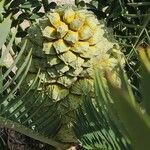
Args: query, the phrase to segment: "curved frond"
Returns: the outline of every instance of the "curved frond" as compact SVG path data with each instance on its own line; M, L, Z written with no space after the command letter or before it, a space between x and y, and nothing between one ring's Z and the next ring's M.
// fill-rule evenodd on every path
M60 149L64 146L54 140L53 137L57 133L61 126L61 119L60 115L58 115L53 102L47 94L43 91L40 92L38 89L40 85L40 81L38 77L39 77L40 69L39 70L31 85L30 85L28 89L25 93L21 93L21 88L26 85L23 85L31 65L32 57L31 53L32 49L29 51L22 64L20 64L20 60L23 55L26 44L26 42L22 47L16 57L13 61L9 67L4 62L5 56L10 53L10 49L12 48L12 44L15 38L15 32L12 36L9 42L5 44L7 48L2 49L2 53L0 58L1 62L0 69L0 119L0 125L14 130L26 135L30 137L53 146ZM49 100L49 106L46 105ZM3 40L3 45L5 42Z
M77 115L77 121L74 126L75 131L79 139L83 145L88 149L100 148L105 149L135 149L139 150L143 149L148 150L150 146L149 140L150 138L150 113L149 92L150 70L150 51L149 46L145 48L139 48L139 52L142 66L141 79L142 102L138 103L130 85L129 80L126 74L119 63L120 77L121 83L119 87L112 79L111 74L106 74L107 79L108 83L109 92L105 88L106 86L103 81L101 77L100 73L96 72L95 79L95 90L96 100L90 98L90 95L86 96L84 100L84 109L80 109ZM130 146L126 137L130 140L131 144ZM112 147L115 145L120 147Z
M96 97L95 101L90 95L85 95L83 103L84 103L84 107L79 109L77 113L77 119L74 125L74 129L76 134L78 138L82 144L86 149L93 149L120 150L127 150L131 149L131 146L129 141L126 137L124 133L122 131L121 123L119 122L115 123L117 122L113 121L118 119L110 110L107 106L106 103L108 103L108 97L106 89L104 88L102 80L99 78L99 74L97 74L95 80L95 93ZM114 107L113 104L109 103L109 107ZM119 129L117 125L119 125Z

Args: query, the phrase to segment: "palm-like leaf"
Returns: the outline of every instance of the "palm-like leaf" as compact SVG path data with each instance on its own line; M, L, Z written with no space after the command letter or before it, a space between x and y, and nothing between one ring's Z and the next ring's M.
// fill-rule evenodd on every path
M150 140L150 117L149 113L150 109L149 98L149 93L150 67L150 51L148 46L145 51L143 47L139 52L142 63L142 81L141 85L142 97L142 104L139 104L136 99L129 84L128 79L126 75L121 66L120 67L120 76L122 85L119 87L114 84L111 79L111 74L107 75L108 81L108 85L110 93L110 96L105 88L104 90L104 84L99 74L96 72L95 83L96 105L90 102L87 97L84 102L85 106L85 114L83 110L78 113L77 118L77 122L75 123L75 127L80 127L79 129L75 128L77 135L81 141L85 146L89 145L91 146L94 140L94 144L102 147L106 144L101 142L103 138L100 133L105 129L105 133L110 134L110 127L114 133L113 135L120 139L122 138L122 134L117 134L116 129L111 127L116 125L122 132L128 136L134 149L141 150L143 149L148 150L150 147L149 138ZM105 141L107 140L110 145L111 139L107 135ZM105 149L115 149L108 147ZM95 134L100 135L97 137L95 137ZM103 116L99 115L103 113L105 114ZM107 123L110 126L107 129ZM121 143L117 139L117 143ZM89 125L85 123L88 121ZM126 150L130 148L125 147ZM111 142L115 144L115 141ZM103 125L104 120L106 120ZM94 146L91 148L95 148ZM87 127L87 129L84 128Z
M49 98L44 92L38 92L38 88L40 85L40 80L39 82L38 77L40 70L30 86L26 93L20 93L20 89L25 79L30 67L32 61L31 50L30 50L23 63L19 65L21 67L14 69L18 65L19 61L23 54L26 43L23 46L11 65L7 68L5 60L6 55L10 52L15 36L16 32L12 34L12 36L10 40L7 45L6 38L10 30L11 19L7 18L0 25L1 26L5 26L5 28L0 28L0 32L3 32L4 36L1 39L1 45L6 45L5 50L2 46L1 52L0 63L1 61L0 68L0 124L5 127L11 128L19 132L35 139L51 145L59 149L63 148L63 146L51 138L57 133L57 132L61 125L60 116L58 115L52 102L46 111L45 104ZM36 87L34 92L31 90Z
M141 88L142 98L142 104L137 103L134 95L130 86L129 87L127 76L121 71L122 88L118 88L113 84L112 84L109 79L109 85L111 93L111 95L116 105L117 109L116 109L120 117L119 117L127 131L133 145L135 149L139 150L143 149L148 150L150 146L149 140L150 136L150 123L149 125L150 120L149 111L150 107L148 97L149 93L147 89L149 85L148 84L148 83L150 79L150 69L149 71L150 65L150 57L149 53L150 53L148 48L147 46L146 50L143 49L139 51L141 59L142 65L142 70L143 70L141 74L142 78ZM117 94L114 93L119 93ZM140 137L145 137L143 138Z
M77 113L77 120L74 125L74 129L76 134L78 138L82 144L86 149L99 149L114 150L112 149L121 150L127 150L131 149L130 143L129 143L128 139L124 136L122 131L117 126L118 124L120 128L120 123L117 122L117 125L115 121L117 117L112 115L108 108L106 107L106 103L108 103L108 97L107 92L103 85L104 85L102 81L99 77L99 73L97 71L95 78L95 100L89 95L85 95L83 103L84 103L84 109L80 108ZM113 104L109 103L109 107L114 107Z

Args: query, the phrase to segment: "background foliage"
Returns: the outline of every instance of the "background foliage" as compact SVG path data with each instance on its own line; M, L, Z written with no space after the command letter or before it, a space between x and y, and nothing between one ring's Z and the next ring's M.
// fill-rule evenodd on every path
M149 0L109 0L105 1L101 0L94 0L88 5L90 9L94 11L97 16L101 19L105 19L107 26L113 29L114 35L119 43L126 57L125 56L126 62L126 66L125 68L131 81L135 94L139 97L140 95L139 90L138 92L140 76L139 73L140 66L138 57L136 47L141 44L146 45L149 43L150 39L150 8L150 4Z

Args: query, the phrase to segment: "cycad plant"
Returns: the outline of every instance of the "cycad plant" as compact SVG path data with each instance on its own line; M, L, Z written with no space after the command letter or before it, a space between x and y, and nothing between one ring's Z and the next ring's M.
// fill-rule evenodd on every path
M41 71L38 77L41 82L41 86L37 89L40 91L45 91L50 99L52 99L56 106L58 111L61 115L63 124L61 128L56 137L56 138L62 142L76 142L76 139L71 129L71 123L74 119L74 113L77 108L82 104L82 97L83 93L93 93L93 71L95 67L101 64L99 68L103 70L104 66L112 69L115 75L116 71L115 65L117 61L113 55L111 55L113 48L114 43L113 39L114 38L110 39L111 35L107 30L103 22L99 22L96 17L93 13L84 9L79 9L76 7L66 5L57 9L53 10L44 17L39 20L29 29L28 36L21 41L20 46L27 40L25 51L27 52L32 49L33 60L31 64L27 78L24 83L26 86L22 86L20 91L24 93L28 89L28 85L32 84L34 78L35 78L39 68L41 68ZM49 101L47 101L47 105L44 106L48 109ZM26 57L26 54L23 56ZM31 90L35 90L34 88Z
M45 1L38 1L26 0L16 1L10 0L6 1L2 0L0 3L1 22L0 27L0 36L1 34L0 45L1 52L0 59L0 123L4 126L18 131L35 139L53 146L58 149L66 149L66 145L63 143L69 143L77 140L71 129L71 123L74 119L75 110L82 104L82 98L85 94L90 93L92 97L92 101L88 104L90 105L93 100L97 111L98 109L97 105L94 99L93 88L93 75L94 69L98 67L101 71L105 69L110 69L113 74L113 81L116 81L117 74L116 57L117 52L113 50L114 41L112 35L107 29L104 24L104 20L99 22L93 13L84 9L70 6L60 7L62 8L53 10L46 14L44 13L49 11L49 4ZM115 118L116 112L111 119L104 108L101 118L104 122L103 126L104 130L100 133L106 138L103 139L99 138L103 146L99 148L113 148L130 149L130 142L125 131L122 131L123 127L119 124L114 124L112 119L116 120L120 117ZM12 52L15 52L12 63L9 66L5 61L6 55ZM27 33L27 28L22 28L22 20L27 19L31 26ZM118 1L122 9L127 8L122 1ZM24 37L18 45L18 37ZM95 124L90 124L90 129L95 128ZM39 12L42 6L46 12ZM150 31L145 27L144 34ZM112 3L110 1L108 9L112 7ZM106 13L104 19L108 22ZM105 124L107 124L107 128L105 131ZM111 15L111 11L107 14ZM147 33L145 37L149 37ZM133 50L136 46L132 46ZM106 81L103 77L103 81L106 82ZM139 34L138 38L142 36ZM113 17L119 17L114 15ZM121 31L123 28L121 25Z
M59 144L63 142L67 144L72 142L76 142L77 140L71 128L71 122L74 118L75 109L79 107L82 103L82 99L81 98L83 94L88 92L93 93L93 70L98 64L102 65L98 68L102 70L105 67L110 68L116 74L116 59L112 54L111 56L114 40L107 37L111 37L111 33L109 34L103 22L99 22L93 13L84 9L79 9L76 7L68 6L53 10L42 18L36 21L30 28L26 37L17 45L13 46L17 31L19 30L13 29L10 33L11 21L10 16L1 23L1 31L4 35L1 41L2 48L1 55L1 73L0 80L1 86L0 90L1 98L1 107L0 111L1 115L1 124L6 127L11 128L35 139L51 145L59 149L66 149L65 144ZM5 65L4 60L9 52L14 49L18 54L15 55L13 62L9 67Z
M102 79L99 72L96 71L95 76L95 88L96 102L92 103L92 98L90 98L90 95L86 95L84 99L84 104L85 110L84 112L81 108L77 114L77 121L75 124L75 130L78 137L85 148L90 149L97 149L95 148L112 150L115 149L121 149L129 150L127 149L144 150L149 150L150 146L149 140L150 138L150 117L149 113L150 109L149 96L150 71L150 51L149 46L147 48L139 47L139 55L141 59L141 84L140 89L142 97L141 103L138 103L136 98L133 93L132 89L129 83L129 80L126 75L123 68L120 65L120 75L121 83L118 87L115 82L112 82L111 77L111 73L108 71L106 71L107 80L109 91L106 88ZM126 143L124 142L126 138Z

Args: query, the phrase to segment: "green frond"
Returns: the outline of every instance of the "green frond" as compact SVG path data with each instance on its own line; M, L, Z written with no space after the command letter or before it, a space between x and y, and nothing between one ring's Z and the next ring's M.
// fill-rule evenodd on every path
M10 28L11 24L10 16L5 19L4 20L0 25L0 33L1 37L0 42L0 49L1 49L4 43L5 42L9 32L10 32Z
M122 86L119 88L114 85L111 81L111 77L108 81L110 90L110 93L116 107L116 111L126 130L130 138L132 144L134 148L138 150L142 150L143 149L148 150L150 146L149 140L148 140L150 137L150 126L149 121L150 123L149 108L149 104L146 96L148 96L148 90L145 88L149 88L147 84L150 78L150 76L149 72L142 72L141 74L142 78L141 85L142 85L141 90L143 91L142 94L142 101L143 105L138 103L128 82L129 82L129 80L126 76L125 72L120 68L120 70L121 76L120 74ZM146 67L142 61L142 65L144 69ZM148 65L150 66L150 60ZM143 60L144 62L146 61L144 60ZM141 57L141 52L140 55ZM126 87L128 88L123 88Z
M120 80L120 85L116 84L112 79L111 74L106 72L107 82L109 84L104 83L101 76L99 72L96 71L95 76L95 93L96 97L95 101L90 95L85 96L84 101L84 107L78 111L77 116L77 120L74 126L77 136L85 148L90 149L100 148L103 149L119 149L112 147L112 142L114 145L118 144L120 149L124 149L149 150L150 145L149 141L150 137L150 114L149 116L150 108L149 97L150 63L150 51L149 46L145 48L139 48L139 53L141 60L142 67L141 74L141 84L142 102L138 103L131 87L129 83L129 80L123 68L119 65ZM110 140L111 135L108 134L113 133L112 139L117 139L117 141L113 140L114 141ZM120 142L123 138L127 144ZM130 139L130 146L127 139ZM105 130L105 133L102 137L102 134ZM105 143L108 143L106 148ZM95 137L95 135L96 134L99 136ZM105 134L105 140L103 137Z
M39 77L40 69L33 79L33 81L26 91L25 93L21 93L21 89L24 85L24 80L25 80L30 68L32 60L31 49L26 56L24 62L20 63L20 60L23 56L26 44L26 41L21 48L18 54L9 67L8 68L7 63L5 60L6 55L10 54L10 48L12 48L12 44L15 38L16 32L14 33L8 43L6 43L5 43L8 34L10 31L10 26L8 23L8 28L5 37L0 44L4 45L4 42L6 46L5 50L2 47L2 53L0 58L1 62L0 69L0 119L0 125L14 130L26 135L30 137L53 146L59 149L63 148L63 145L55 141L53 138L56 134L61 126L61 117L57 112L54 106L53 102L47 94L45 94L45 91L39 92L40 82ZM5 19L0 25L1 26L5 23ZM51 102L47 105L47 101Z
M83 108L80 108L77 113L77 119L75 123L74 124L74 129L77 136L84 148L89 149L93 149L120 150L127 150L131 149L130 143L120 128L122 128L120 122L114 122L118 119L117 117L112 110L110 112L110 107L114 108L113 104L109 100L108 94L105 87L101 77L100 76L99 72L96 72L95 77L95 100L93 97L89 95L85 95L84 98L84 102L83 100L84 105Z
M139 53L142 64L141 71L142 76L141 81L141 86L142 100L143 100L142 102L148 114L150 115L150 106L149 95L149 91L150 75L150 45L146 46L148 47L142 48L144 47L139 48Z

